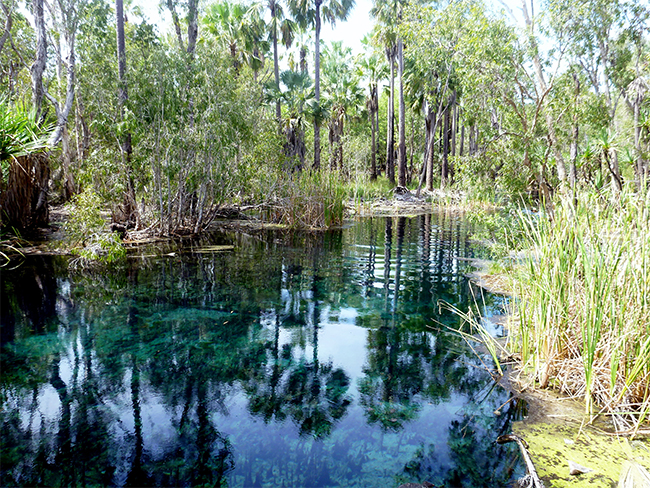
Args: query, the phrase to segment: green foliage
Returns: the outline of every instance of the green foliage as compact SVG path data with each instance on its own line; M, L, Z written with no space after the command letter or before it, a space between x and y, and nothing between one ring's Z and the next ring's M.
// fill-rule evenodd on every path
M526 228L519 218L519 210L513 204L505 207L495 207L493 202L482 202L474 199L475 203L467 214L467 218L473 225L472 238L480 241L487 246L493 259L502 259L510 252L520 250L524 242Z
M552 217L535 220L528 215L521 214L530 250L516 279L517 304L516 310L520 320L519 338L524 365L543 387L554 381L566 393L584 396L588 416L601 412L613 415L618 430L637 429L647 420L650 413L650 397L647 392L650 373L650 308L648 302L650 283L648 272L650 232L647 210L650 192L636 194L628 188L622 192L581 192L575 197L559 198Z
M48 128L41 128L35 118L35 114L29 111L25 108L13 107L5 100L0 99L0 161L3 162L3 177L5 172L5 162L10 158L40 152L46 149Z
M98 195L92 190L87 190L74 196L72 200L66 207L69 213L69 216L64 226L65 231L68 239L72 245L84 245L89 238L94 234L102 232L105 227L105 221L101 214L101 201Z
M109 233L105 231L106 224L101 212L103 202L97 194L91 190L87 190L74 196L72 200L67 206L69 216L64 226L66 239L72 248L72 253L80 257L71 263L72 266L84 266L93 262L98 262L109 264L126 256L126 251L118 235L114 233Z

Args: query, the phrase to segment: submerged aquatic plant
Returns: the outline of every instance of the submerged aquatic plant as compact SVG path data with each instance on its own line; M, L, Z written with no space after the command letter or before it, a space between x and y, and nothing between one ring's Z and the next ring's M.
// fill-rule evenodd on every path
M515 279L514 287L517 298L515 310L520 322L519 337L524 367L543 388L552 383L566 394L584 398L586 415L592 417L601 413L612 414L617 430L636 434L647 419L650 409L650 192L637 193L627 189L621 193L583 192L577 198L565 197L559 199L552 219L535 220L523 213L519 216L528 229L529 254Z

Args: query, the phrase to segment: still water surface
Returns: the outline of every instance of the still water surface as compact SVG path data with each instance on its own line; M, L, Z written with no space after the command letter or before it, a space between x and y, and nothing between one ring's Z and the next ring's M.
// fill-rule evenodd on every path
M368 218L342 230L316 234L217 235L210 240L162 248L139 249L124 262L102 272L69 271L66 258L30 257L17 270L2 270L1 486L343 486L388 487L427 480L437 486L506 487L523 470L515 449L494 444L523 409L495 384L465 343L445 327L458 328L459 319L438 305L444 301L465 310L474 302L465 273L473 250L467 240L467 224L445 214L405 218ZM500 313L500 298L488 295L480 306L485 314Z

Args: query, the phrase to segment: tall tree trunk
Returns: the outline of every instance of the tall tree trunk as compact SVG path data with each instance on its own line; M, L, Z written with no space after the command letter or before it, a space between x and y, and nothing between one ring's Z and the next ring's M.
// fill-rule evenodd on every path
M125 105L128 99L128 88L126 76L126 59L125 42L124 23L123 0L116 0L116 15L118 70L119 85L118 94L118 103L121 119L124 120ZM123 214L126 221L139 227L139 218L137 210L137 206L131 166L132 146L131 134L128 130L123 136L121 143L121 151L125 167L126 177L126 189L123 200Z
M315 28L315 99L320 108L320 41L321 23L320 12L322 0L315 0L316 11ZM320 158L321 154L320 135L320 119L317 117L314 122L314 155L313 168L317 170L320 169Z
M441 180L441 188L446 187L449 182L450 169L449 168L449 140L450 122L451 102L445 107L442 139L442 151Z
M458 128L458 124L459 112L457 100L457 94L455 90L453 93L453 101L454 99L453 110L452 124L451 135L451 155L455 157L456 155L456 144Z
M465 126L463 123L461 126L460 137L459 157L464 155L464 148L465 130Z
M405 119L406 115L405 111L404 88L403 78L404 70L404 66L403 43L401 37L398 41L398 61L399 93L399 104L398 153L398 185L405 187L406 185L406 177L407 163L406 152L405 129Z
M188 28L187 51L192 60L193 58L198 37L198 0L188 0Z
M392 46L387 49L387 56L390 67L390 93L388 102L387 119L387 145L386 168L386 175L390 182L394 184L395 182L394 168L395 164L394 157L394 107L395 63L395 48Z
M47 59L47 38L45 26L44 11L43 0L33 0L32 5L35 25L36 41L36 56L31 68L32 80L33 101L36 112L36 120L40 122L42 115L42 106L45 93L43 82L43 74L45 70Z
M570 151L569 182L571 188L574 189L577 182L577 170L578 148L579 132L578 109L578 100L580 92L580 81L576 73L572 73L574 81L574 107L573 120L572 137Z
M543 97L549 90L546 83L538 50L538 45L534 35L534 28L533 21L529 15L527 7L526 0L521 0L523 13L525 22L528 29L529 40L533 54L532 59L538 83ZM566 185L567 177L565 164L555 129L555 123L550 109L546 107L542 107L549 132L549 139L556 161L557 172L561 186ZM538 103L544 103L541 99Z
M427 137L428 143L428 147L426 153L427 157L426 164L426 187L427 191L433 191L433 173L436 129L437 123L437 113L434 113L429 107L428 116L428 133Z
M0 1L0 6L4 13L6 18L4 30L2 35L0 38L0 53L1 53L7 40L10 36L13 23L13 15L15 4L13 1L11 7L3 2L5 1Z
M377 176L376 153L376 133L378 128L375 123L376 119L376 114L378 107L377 84L371 84L370 90L369 111L369 115L371 126L371 180L376 180Z
M280 84L279 77L279 60L278 53L277 30L277 5L276 0L272 0L271 5L272 38L273 44L274 68L274 75L275 87L278 93ZM281 124L281 103L279 99L276 102L276 118L279 124Z
M175 28L175 32L178 40L180 49L184 51L185 50L180 22L173 0L167 0L167 6L171 14L173 23Z

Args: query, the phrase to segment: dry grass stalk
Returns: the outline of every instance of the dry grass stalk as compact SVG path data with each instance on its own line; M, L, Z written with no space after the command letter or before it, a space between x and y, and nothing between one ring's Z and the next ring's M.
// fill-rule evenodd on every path
M650 225L648 215L650 193L643 195L625 191L620 197L589 194L579 195L577 207L569 199L558 202L553 221L542 218L537 222L526 216L534 259L529 259L516 279L514 287L519 298L516 309L520 322L519 338L524 364L541 386L555 384L566 394L583 396L588 415L603 413L613 415L618 429L635 431L648 421L650 410Z

